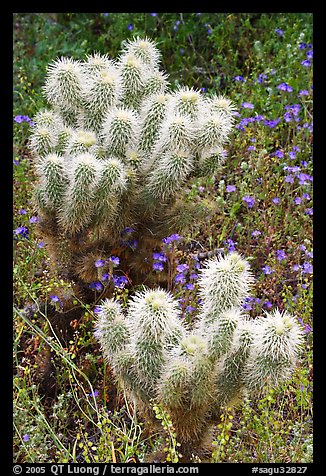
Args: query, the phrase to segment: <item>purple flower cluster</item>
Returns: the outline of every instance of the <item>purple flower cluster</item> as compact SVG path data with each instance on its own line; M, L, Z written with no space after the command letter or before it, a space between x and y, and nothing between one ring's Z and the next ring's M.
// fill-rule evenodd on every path
M242 199L246 204L247 202L248 207L251 208L253 207L255 202L255 198L253 197L251 197L247 195L242 198Z
M167 259L166 255L162 252L154 252L152 256L153 256L154 261L153 266L152 266L154 270L159 271L163 271L164 267L164 265L163 263L167 261Z

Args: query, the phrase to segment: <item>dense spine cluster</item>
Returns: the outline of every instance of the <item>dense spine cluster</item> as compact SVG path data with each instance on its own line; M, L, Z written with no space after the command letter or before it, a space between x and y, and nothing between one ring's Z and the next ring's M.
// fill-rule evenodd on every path
M121 309L113 300L104 300L96 325L96 335L100 342L104 353L129 392L149 409L155 399L169 412L181 442L191 445L201 440L207 429L208 422L220 414L222 407L240 400L244 393L259 391L267 384L275 386L282 382L293 370L302 342L302 331L295 318L285 312L275 311L255 320L250 320L241 307L253 281L248 262L234 252L224 257L208 260L199 280L202 305L194 329L185 329L180 322L177 303L170 294L161 289L142 292L135 295L130 302L124 318ZM116 319L119 327L123 321L126 329L125 340L112 341ZM130 364L122 369L117 362L122 359ZM116 308L116 317L111 312Z
M39 182L35 192L35 203L44 216L51 211L51 218L56 220L59 232L72 237L76 234L94 232L118 235L126 227L139 222L154 235L158 234L157 221L164 222L164 205L168 210L170 218L178 194L185 183L193 177L213 173L220 169L225 157L223 147L232 131L234 107L231 101L219 96L207 98L198 90L182 86L173 91L170 87L167 76L160 68L160 53L152 40L136 38L131 41L124 42L120 56L114 60L98 53L87 56L84 61L61 57L51 63L48 68L44 92L51 109L41 111L36 115L30 143L35 159ZM115 176L109 172L116 160L120 172Z

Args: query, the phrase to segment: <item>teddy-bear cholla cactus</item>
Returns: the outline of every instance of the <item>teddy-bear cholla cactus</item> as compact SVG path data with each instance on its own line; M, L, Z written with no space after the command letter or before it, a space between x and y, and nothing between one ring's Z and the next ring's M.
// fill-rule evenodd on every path
M142 235L161 238L172 232L181 232L177 227L188 221L183 219L173 221L173 216L188 211L190 223L200 207L192 203L186 207L174 206L178 193L191 177L210 174L219 169L225 159L224 146L232 129L234 108L232 101L217 94L207 98L199 91L184 86L174 91L169 87L167 75L160 70L160 52L151 40L137 38L123 43L122 54L115 60L109 59L107 55L91 54L83 61L61 57L48 66L44 92L51 109L40 111L36 116L30 142L39 179L35 192L35 203L44 222L43 231L45 236L53 230L55 246L60 246L59 233L67 238L78 236L79 243L90 243L95 237L105 243L116 246L123 228L133 226ZM66 239L64 246L65 263L79 261L70 257ZM176 227L171 230L168 224L172 224Z
M253 281L248 262L235 252L225 256L208 260L199 280L202 305L194 329L187 329L181 324L177 301L168 293L160 289L144 291L135 295L130 302L125 316L118 302L106 299L101 306L96 325L95 334L116 375L133 397L140 401L149 411L154 402L159 402L170 413L180 443L191 449L199 445L207 431L208 423L219 417L223 405L231 405L239 401L244 394L260 390L267 384L276 386L288 376L294 367L302 342L302 332L295 318L286 312L275 311L257 319L249 319L241 307Z

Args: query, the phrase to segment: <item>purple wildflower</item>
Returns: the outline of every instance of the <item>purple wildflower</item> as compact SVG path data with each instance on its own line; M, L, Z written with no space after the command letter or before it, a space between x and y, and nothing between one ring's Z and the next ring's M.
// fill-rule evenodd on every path
M312 216L313 216L313 208L308 208L305 210L305 214Z
M273 273L275 271L272 269L267 265L266 264L263 268L262 266L262 270L265 275L268 275Z
M95 263L95 267L100 268L98 267L103 267L105 262L103 261L105 260L100 259L98 260L96 260Z
M303 60L301 63L301 65L305 66L303 67L307 67L311 66L311 61L309 60Z
M39 217L35 216L32 216L29 221L32 225L33 224L39 222Z
M284 35L284 31L282 29L278 28L274 29L274 32L278 34L278 35L282 37Z
M90 289L93 289L97 291L101 291L103 288L103 284L102 286L101 282L97 281L96 282L92 282L89 286Z
M176 268L179 273L182 273L190 268L189 267L187 264L183 263L183 264L178 265Z
M255 198L251 197L247 195L243 197L242 200L246 202L249 208L252 208L253 207L255 202Z
M282 260L286 259L286 255L284 251L282 250L276 250L277 259L278 261L282 261Z
M308 274L312 274L313 272L313 268L312 264L308 262L304 262L302 266L302 273Z
M173 234L167 237L162 239L162 242L166 244L170 244L174 241L179 241L182 237L178 234Z
M251 235L253 237L258 237L260 234L261 236L261 232L257 230L254 230Z
M17 115L16 117L15 115L14 121L17 123L27 122L31 122L31 118L29 116L25 115Z
M18 214L22 215L26 215L27 213L28 212L24 209L20 209L18 212Z
M275 155L275 157L279 158L283 158L284 156L284 152L281 150L277 150L274 155Z
M300 205L302 203L302 199L299 197L295 197L294 202L296 205Z
M22 438L24 442L26 442L30 440L30 438L28 434L24 434Z
M163 263L159 262L154 262L152 266L155 271L163 271L164 267Z
M243 108L252 109L254 109L254 105L251 103L247 102L243 102L242 105Z
M165 262L167 261L167 257L161 252L155 252L154 254L153 252L153 256L152 254L154 260L156 260L160 261Z
M245 80L246 79L242 76L238 75L239 76L235 76L233 79L236 81L239 81L244 82Z
M235 251L235 244L233 240L231 239L229 239L223 242L223 243L227 245L227 248L229 253Z
M21 235L24 238L28 238L29 232L28 228L23 226L21 226L19 227L13 231L13 234L17 236L17 235Z
M115 266L116 264L116 266L120 264L120 258L118 257L112 256L109 258L109 262L110 260Z
M185 282L185 278L183 274L181 273L179 274L177 274L174 279L175 283L179 283L184 284Z
M191 290L195 289L194 288L194 284L192 283L187 283L184 287L184 289Z
M236 186L234 185L227 185L226 188L226 192L230 193L236 191Z
M44 241L40 241L37 245L37 247L41 249L42 248L45 246L45 242Z
M127 29L130 31L134 29L134 28L133 24L128 24Z
M277 205L278 204L280 203L280 198L276 197L272 199L272 202Z
M288 84L284 82L284 83L279 84L277 87L277 89L281 91L292 92L293 90L293 88Z

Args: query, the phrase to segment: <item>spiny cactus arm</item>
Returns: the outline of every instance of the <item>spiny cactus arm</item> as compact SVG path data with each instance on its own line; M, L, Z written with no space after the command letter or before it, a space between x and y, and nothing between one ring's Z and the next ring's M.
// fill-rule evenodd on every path
M292 371L296 362L299 352L303 344L303 332L295 318L285 311L283 313L276 309L273 313L268 313L256 323L255 342L252 350L252 354L245 370L244 380L246 387L250 391L255 391L260 389L266 384L276 386L287 378Z
M193 166L194 158L188 152L180 150L180 151L172 153L167 152L161 159L154 170L149 174L146 183L145 188L149 193L149 195L160 201L164 201L168 199L172 199L181 188L186 180Z
M209 106L210 111L213 113L217 112L218 113L224 114L228 120L229 121L233 124L235 118L236 108L234 102L222 95L218 95L214 94L214 95L210 97L207 101Z
M162 371L163 366L166 360L166 352L172 335L181 328L178 318L179 312L176 302L170 294L163 290L159 289L154 291L146 291L137 293L129 305L128 310L128 319L135 327L135 332L133 337L135 357L135 364L140 381L147 385L152 395L155 390L156 383Z
M178 114L188 116L193 120L197 121L199 117L203 114L207 114L207 109L205 112L205 102L204 102L200 92L192 88L186 87L181 87L173 93L172 107L175 113Z
M177 408L185 406L185 402L189 399L189 395L184 391L190 387L191 375L191 364L187 358L186 358L178 352L174 352L174 354L170 354L166 367L158 384L158 398L166 408L171 409Z
M226 356L223 362L222 368L218 375L215 383L217 391L216 400L216 406L218 407L222 405L231 405L242 396L241 392L244 386L244 370L248 361L254 337L254 333L251 321L241 321L237 328L233 346L232 346L230 351Z
M124 51L124 54L132 54L141 61L152 69L158 67L160 60L161 54L157 47L155 42L146 37L142 38L136 37L131 40L127 40L122 43L122 47Z
M153 155L155 159L159 160L165 152L176 152L182 150L189 150L194 139L194 127L189 117L175 114L167 114L166 119L163 121L162 126L159 131L159 138L156 143L153 150Z
M61 226L69 233L75 233L81 230L90 222L95 204L94 199L96 188L98 184L98 178L99 164L95 157L88 153L84 153L75 157L70 165L69 172L69 184L65 196L63 205L60 211L59 220Z
M207 340L203 335L198 333L196 334L191 334L180 342L184 357L189 361L191 366L191 370L188 388L184 388L185 393L189 396L189 407L200 413L205 413L212 398L214 388L215 362L209 358Z
M101 54L97 52L86 56L86 61L82 62L81 65L85 73L87 78L90 78L100 72L111 69L114 65L114 63L107 54Z
M125 156L125 153L128 147L133 147L137 140L138 134L138 128L137 115L132 110L122 107L115 107L110 109L103 124L101 135L103 142L109 156L114 156L123 160Z
M168 87L168 83L167 76L166 74L160 71L153 71L155 72L149 74L145 81L143 93L143 97L144 99L149 96L153 94L161 94L165 93Z
M218 146L202 149L198 154L198 159L196 162L196 167L194 170L193 175L197 177L212 175L221 171L222 167L225 162L226 158L226 152L223 148Z
M34 156L39 157L43 157L50 153L54 152L57 140L56 131L51 126L45 125L40 125L35 127L34 126L30 139L29 144Z
M97 141L96 133L89 131L82 130L78 130L73 132L71 136L70 140L66 149L66 156L70 158L74 156L82 154L86 152L90 152L92 148L96 145Z
M198 280L200 295L203 301L203 319L205 324L209 324L216 320L221 313L231 308L240 306L244 299L248 294L253 281L253 277L247 261L242 258L237 252L232 252L224 257L220 256L208 261L205 268L202 269Z
M56 105L65 110L77 109L82 105L84 79L81 64L80 62L70 58L61 57L49 65L44 90L46 97L50 104Z
M228 139L229 134L232 128L232 124L226 115L220 112L215 112L212 114L202 114L199 121L198 128L196 136L196 146L198 151L204 148L211 147L221 147Z
M237 308L233 308L223 312L213 320L211 325L207 326L204 316L199 316L199 328L204 335L205 335L208 342L208 354L212 361L216 362L224 355L228 353L232 345L234 336L234 332L243 316L241 309Z
M132 53L123 53L116 64L121 78L121 86L122 92L120 101L125 107L138 110L142 98L144 93L145 78L148 74L148 69L144 63Z
M170 99L170 95L166 94L159 94L148 97L142 104L142 107L140 113L141 119L140 126L139 149L146 153L151 152L158 137L159 130L166 115Z
M118 354L125 350L130 342L130 331L126 320L123 314L120 304L114 300L110 299L106 299L98 306L100 310L97 317L94 334L101 346L103 352L109 362L114 364L116 358Z
M42 186L41 187L44 191L44 196L45 202L49 208L55 210L62 205L64 194L67 188L68 178L65 168L64 158L56 154L50 154L37 165L36 169L39 175ZM38 198L41 198L40 194Z
M110 68L101 70L89 77L86 84L84 95L84 112L82 116L83 127L89 130L100 131L104 117L110 107L117 105L121 94L120 78L117 68L111 66Z

